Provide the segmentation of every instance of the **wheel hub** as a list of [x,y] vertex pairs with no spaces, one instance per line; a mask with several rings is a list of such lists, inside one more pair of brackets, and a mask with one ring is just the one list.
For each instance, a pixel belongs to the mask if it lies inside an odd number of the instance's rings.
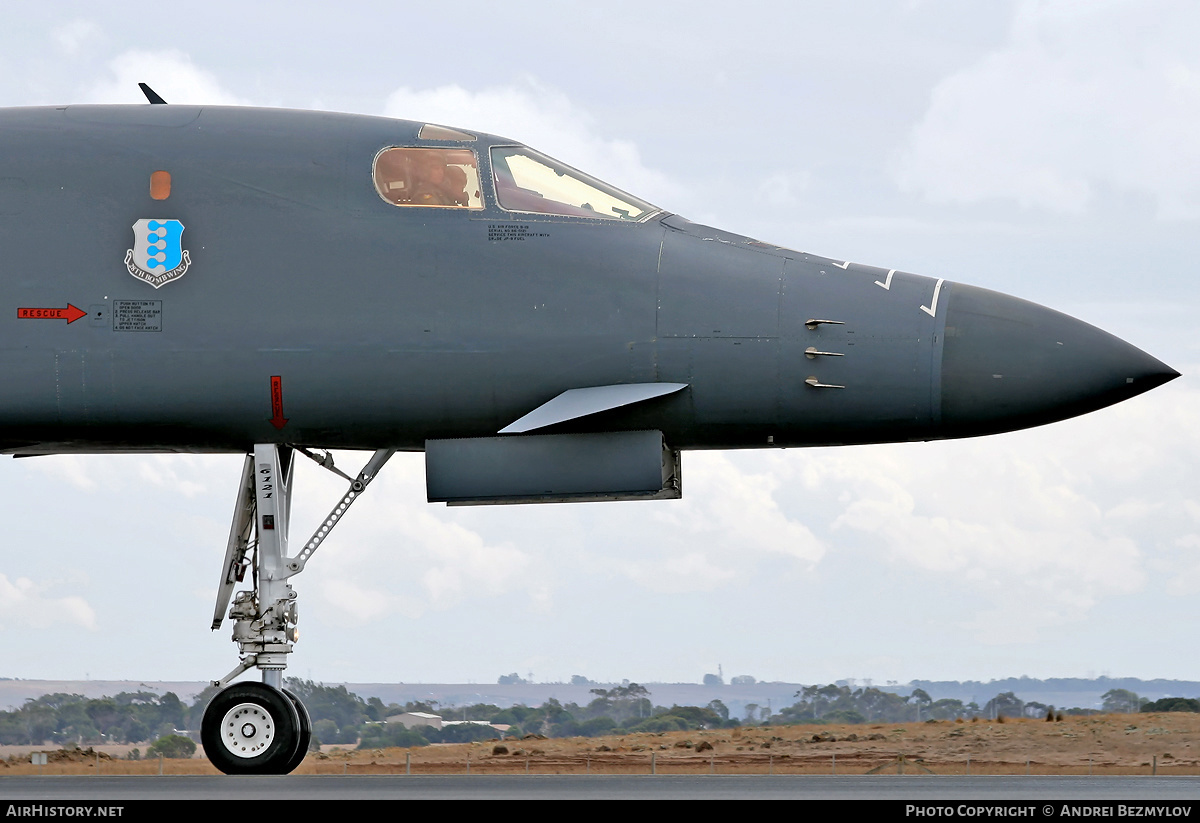
[[251,703],[241,703],[230,709],[224,716],[221,726],[221,741],[230,753],[240,758],[250,758],[258,756],[269,746],[274,736],[274,721],[270,714],[264,707]]

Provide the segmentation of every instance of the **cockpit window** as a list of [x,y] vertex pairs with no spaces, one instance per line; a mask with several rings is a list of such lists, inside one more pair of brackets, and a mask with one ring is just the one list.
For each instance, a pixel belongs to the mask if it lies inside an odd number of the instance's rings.
[[475,209],[483,208],[477,160],[473,151],[465,149],[420,148],[386,148],[376,156],[374,166],[375,187],[382,198],[396,206],[412,206]]
[[498,200],[503,208],[513,211],[635,221],[657,211],[656,207],[541,154],[519,145],[491,148],[492,165]]

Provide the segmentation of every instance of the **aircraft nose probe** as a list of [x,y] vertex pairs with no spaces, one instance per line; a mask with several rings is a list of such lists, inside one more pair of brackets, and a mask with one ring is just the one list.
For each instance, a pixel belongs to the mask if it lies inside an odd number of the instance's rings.
[[1041,305],[985,289],[956,283],[949,291],[940,378],[940,410],[942,435],[954,437],[993,433],[1043,424],[1089,412],[1140,394],[1180,376],[1178,372],[1145,352],[1105,331]]

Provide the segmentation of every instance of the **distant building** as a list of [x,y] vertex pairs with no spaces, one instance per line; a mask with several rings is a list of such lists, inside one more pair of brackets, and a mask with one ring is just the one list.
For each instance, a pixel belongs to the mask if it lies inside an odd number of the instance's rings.
[[407,728],[412,728],[420,726],[428,726],[440,730],[443,728],[443,721],[441,716],[436,715],[424,712],[406,712],[404,713],[390,716],[386,718],[386,722],[390,724],[395,723],[401,724]]

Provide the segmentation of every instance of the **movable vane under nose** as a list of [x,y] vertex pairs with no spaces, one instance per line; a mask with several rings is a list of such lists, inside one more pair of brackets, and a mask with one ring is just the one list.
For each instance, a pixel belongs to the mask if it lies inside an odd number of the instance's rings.
[[1152,389],[1179,376],[1178,372],[1143,351],[1102,330],[1054,310],[1004,294],[956,283],[949,291],[941,375],[941,426],[948,436],[964,436],[1012,430],[1056,421],[1098,409]]

